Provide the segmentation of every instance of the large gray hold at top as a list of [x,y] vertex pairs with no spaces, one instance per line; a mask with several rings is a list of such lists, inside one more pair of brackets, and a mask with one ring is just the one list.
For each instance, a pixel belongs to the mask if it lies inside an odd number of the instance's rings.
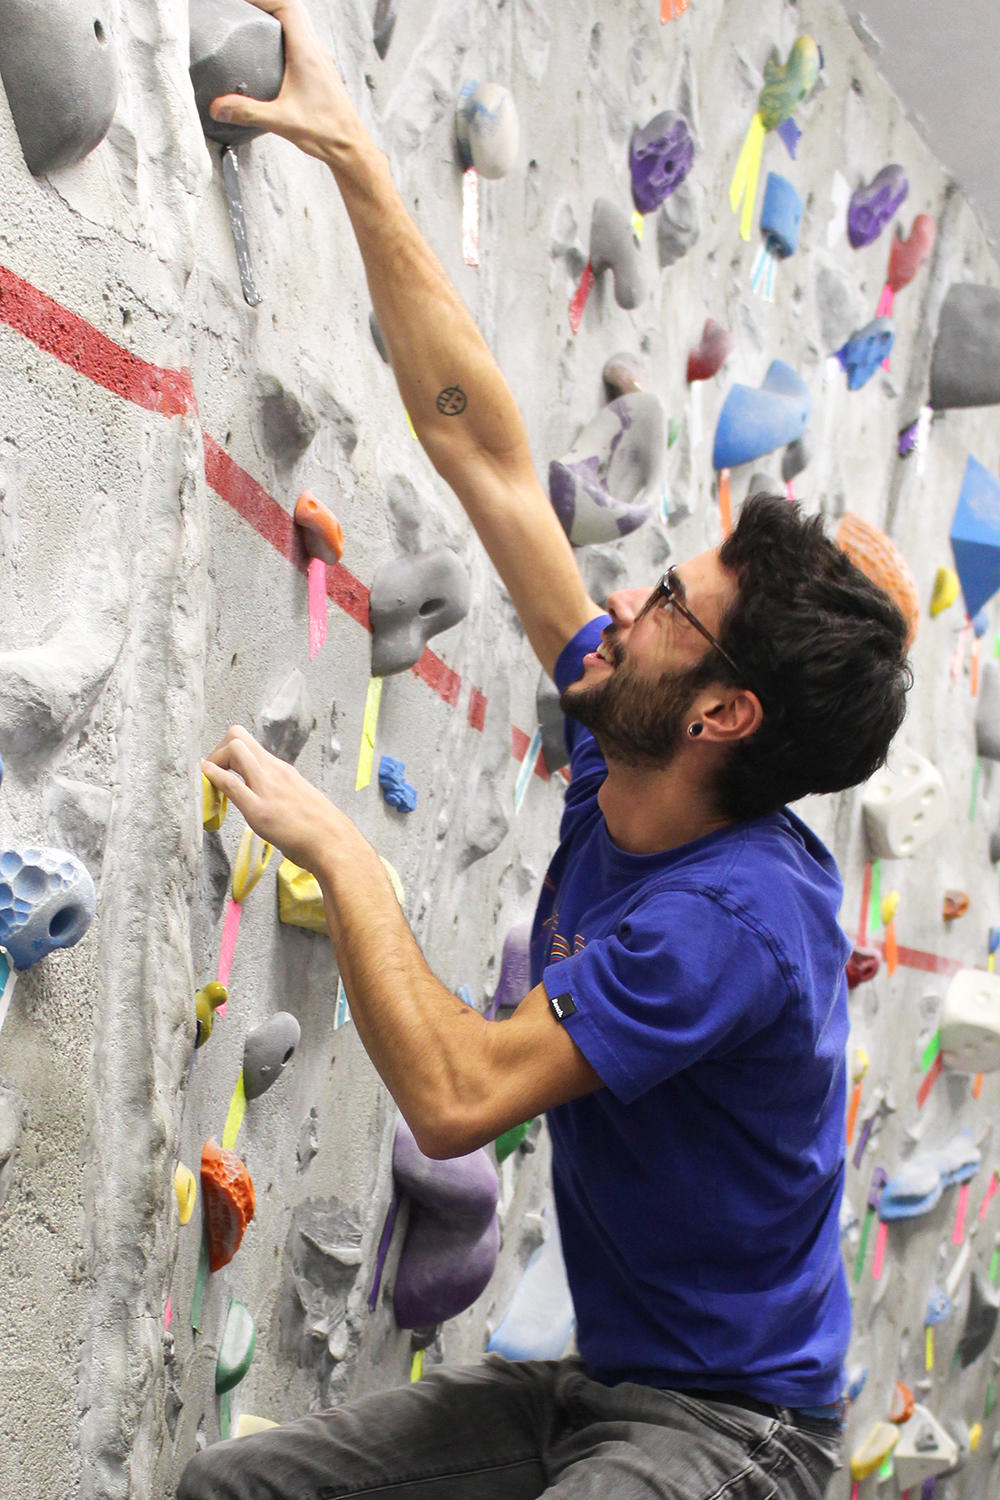
[[470,583],[465,569],[455,554],[445,547],[426,553],[400,556],[382,566],[373,581],[369,601],[369,613],[372,632],[372,676],[383,676],[401,672],[417,664],[430,637],[461,621],[469,611]]
[[276,19],[243,0],[190,0],[190,75],[205,136],[222,144],[235,145],[264,133],[259,128],[222,123],[211,118],[209,107],[214,98],[234,93],[261,100],[274,100],[280,90],[284,72],[284,48],[282,27]]
[[942,305],[932,359],[930,379],[930,405],[937,410],[1000,404],[1000,289],[982,285],[958,283],[951,286]]
[[119,76],[109,23],[107,0],[0,0],[0,71],[20,145],[29,170],[35,177],[82,160],[103,140],[111,124],[118,101]]

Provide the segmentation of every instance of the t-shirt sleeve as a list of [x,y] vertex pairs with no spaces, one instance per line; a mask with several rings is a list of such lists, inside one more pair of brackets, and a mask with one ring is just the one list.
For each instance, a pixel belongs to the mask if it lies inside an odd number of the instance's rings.
[[622,918],[614,935],[589,941],[578,953],[544,968],[543,981],[547,995],[572,1038],[612,1093],[627,1104],[660,1082],[700,1060],[728,1052],[775,1020],[789,997],[788,982],[766,937],[714,898],[700,893],[667,889],[646,898]]
[[[565,645],[556,662],[553,677],[559,693],[582,675],[583,657],[599,645],[602,631],[611,621],[611,616],[603,614],[587,622]],[[571,787],[575,781],[578,791],[582,790],[584,778],[590,773],[599,773],[602,779],[606,773],[606,764],[592,734],[578,722],[567,716],[564,719],[564,739],[570,755]],[[571,802],[571,795],[567,794],[567,804]]]

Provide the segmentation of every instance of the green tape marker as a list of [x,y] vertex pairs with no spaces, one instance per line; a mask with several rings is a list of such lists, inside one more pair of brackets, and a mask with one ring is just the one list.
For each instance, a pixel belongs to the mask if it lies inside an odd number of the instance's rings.
[[871,891],[870,920],[869,924],[872,932],[880,931],[882,924],[881,906],[882,902],[881,889],[881,860],[875,860],[872,864]]
[[921,1056],[921,1073],[926,1073],[936,1059],[941,1049],[941,1034],[939,1029],[933,1035],[928,1042]]

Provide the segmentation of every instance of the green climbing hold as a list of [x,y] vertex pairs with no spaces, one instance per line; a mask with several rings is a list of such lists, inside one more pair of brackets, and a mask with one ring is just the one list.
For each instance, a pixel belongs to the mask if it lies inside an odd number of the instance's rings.
[[254,1320],[248,1308],[235,1298],[229,1305],[216,1368],[215,1383],[216,1392],[221,1395],[230,1391],[244,1379],[252,1360],[256,1341],[256,1328]]
[[503,1132],[495,1141],[497,1163],[501,1163],[517,1149],[525,1139],[534,1120],[529,1120]]

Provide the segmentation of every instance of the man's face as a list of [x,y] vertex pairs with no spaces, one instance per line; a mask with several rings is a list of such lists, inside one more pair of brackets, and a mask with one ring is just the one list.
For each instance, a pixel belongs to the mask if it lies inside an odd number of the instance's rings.
[[[696,694],[704,687],[703,664],[716,653],[696,628],[676,610],[660,601],[643,615],[651,588],[616,591],[606,601],[613,622],[604,630],[599,650],[584,657],[583,676],[567,688],[559,700],[563,711],[593,731],[607,759],[633,766],[667,765],[680,748]],[[684,593],[684,603],[708,630],[718,636],[724,614],[736,597],[736,579],[722,567],[715,549],[693,558],[676,569],[676,578]]]

